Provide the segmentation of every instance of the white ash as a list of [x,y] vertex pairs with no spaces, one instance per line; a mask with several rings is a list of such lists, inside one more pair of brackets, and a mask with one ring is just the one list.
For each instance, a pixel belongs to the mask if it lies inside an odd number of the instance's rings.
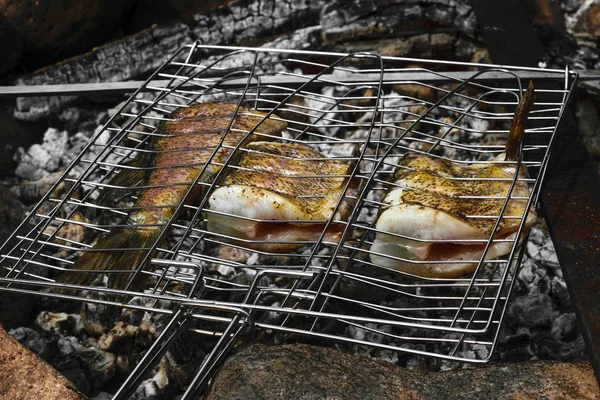
[[[278,49],[305,49],[313,43],[318,42],[321,31],[320,25],[311,27],[303,28],[296,31],[290,36],[279,38],[261,45],[260,47]],[[240,69],[247,69],[251,67],[254,62],[256,53],[251,51],[236,53],[223,59],[221,55],[210,56],[202,61],[202,66],[209,66],[225,70]],[[268,72],[290,72],[281,61],[290,55],[285,53],[273,52],[261,52],[258,58],[255,73]]]
[[223,276],[228,276],[233,275],[236,271],[236,269],[230,266],[225,265],[223,264],[219,264],[218,271],[219,274]]
[[321,132],[326,131],[328,136],[336,137],[341,127],[334,125],[338,124],[339,107],[332,101],[326,100],[334,97],[335,89],[334,87],[325,87],[321,92],[321,96],[308,96],[304,98],[305,106],[310,109],[309,120],[311,124]]
[[246,264],[250,266],[257,264],[259,260],[259,254],[257,253],[252,253],[250,257],[247,259]]
[[34,181],[39,179],[51,172],[57,171],[59,167],[63,166],[61,160],[62,156],[66,153],[68,145],[68,133],[65,131],[59,131],[53,128],[49,128],[44,135],[42,144],[33,144],[26,152],[23,148],[18,148],[15,156],[15,160],[18,164],[14,174],[21,178]]

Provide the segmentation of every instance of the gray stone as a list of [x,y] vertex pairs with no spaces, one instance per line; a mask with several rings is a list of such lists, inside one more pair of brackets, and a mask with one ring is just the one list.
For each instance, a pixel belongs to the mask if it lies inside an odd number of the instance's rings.
[[76,391],[71,383],[44,362],[36,355],[26,349],[0,327],[0,397],[7,400],[18,399],[53,400],[57,399],[68,400],[83,399],[86,397]]
[[411,370],[365,357],[347,354],[328,348],[304,345],[292,345],[274,346],[253,345],[228,359],[214,378],[206,399],[269,399],[273,398],[298,399],[443,399],[506,399],[531,398],[594,399],[600,397],[600,391],[591,366],[587,363],[572,364],[549,362],[536,362],[491,364],[485,367],[452,370],[443,372],[432,372]]

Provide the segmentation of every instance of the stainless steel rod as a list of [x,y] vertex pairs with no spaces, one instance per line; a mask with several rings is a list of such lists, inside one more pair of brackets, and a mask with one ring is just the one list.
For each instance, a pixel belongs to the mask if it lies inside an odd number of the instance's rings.
[[[144,81],[127,81],[125,82],[109,82],[18,86],[0,86],[0,98],[29,97],[58,96],[78,96],[108,94],[121,94],[132,93],[143,85]],[[469,79],[476,71],[466,71],[438,73],[423,71],[407,71],[384,73],[383,84],[405,83],[413,81],[418,82],[449,82]],[[362,73],[323,75],[320,80],[324,84],[330,84],[334,81],[352,85],[373,82],[374,77],[380,74]],[[264,85],[299,85],[311,79],[311,76],[298,77],[291,76],[266,76],[260,81]],[[520,79],[553,79],[559,78],[563,76],[554,72],[514,71]],[[506,81],[513,80],[514,76],[502,72],[490,71],[473,80],[480,82],[491,81]],[[591,70],[573,71],[579,74],[579,80],[587,81],[594,80],[600,80],[600,72]],[[170,80],[154,80],[141,90],[150,91],[168,87]],[[220,82],[219,87],[238,87],[246,83],[246,79],[233,79]],[[181,88],[198,88],[200,81],[192,81],[181,86]],[[219,80],[215,76],[215,81]]]

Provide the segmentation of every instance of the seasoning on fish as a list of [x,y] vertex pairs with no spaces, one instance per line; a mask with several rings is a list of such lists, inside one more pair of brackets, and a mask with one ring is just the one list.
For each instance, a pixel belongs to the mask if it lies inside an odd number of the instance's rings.
[[[336,206],[341,197],[351,169],[351,164],[334,160],[305,145],[262,142],[255,142],[248,145],[238,164],[239,168],[230,173],[210,196],[207,217],[209,231],[240,239],[232,242],[248,248],[270,252],[284,252],[318,240],[323,230],[326,221],[333,216],[333,220],[344,220],[350,212],[351,204],[347,197],[355,190],[351,187],[336,212]],[[331,223],[324,240],[335,242],[339,240],[340,233],[339,224]]]
[[383,209],[376,223],[377,233],[371,249],[370,259],[374,264],[399,270],[423,277],[438,278],[456,278],[474,271],[482,255],[487,241],[493,233],[494,240],[490,245],[485,256],[486,260],[496,259],[510,252],[521,221],[525,217],[524,230],[530,229],[537,219],[535,210],[526,208],[530,192],[527,182],[522,179],[526,177],[525,171],[520,169],[504,213],[495,232],[494,228],[517,171],[514,163],[504,163],[510,160],[516,160],[528,113],[536,97],[531,82],[516,110],[504,153],[486,163],[468,165],[420,154],[406,154],[401,160],[393,178],[394,188],[385,196]]
[[[149,261],[148,251],[152,248],[173,216],[177,208],[183,201],[191,185],[201,173],[199,181],[210,183],[236,145],[245,145],[254,139],[266,140],[270,137],[280,136],[286,126],[285,122],[277,120],[274,115],[265,119],[266,114],[241,106],[229,129],[227,129],[238,105],[227,103],[201,103],[174,111],[171,115],[171,120],[161,124],[149,147],[150,151],[142,152],[140,158],[133,163],[136,168],[124,169],[109,182],[101,200],[114,202],[121,197],[120,191],[136,190],[139,185],[145,187],[137,191],[137,200],[124,222],[125,227],[115,229],[101,238],[90,250],[86,250],[75,262],[71,269],[60,276],[58,282],[83,285],[93,278],[93,272],[124,271],[109,274],[109,288],[125,288],[132,274],[127,272],[139,268],[146,269]],[[137,273],[130,290],[139,290],[145,282],[145,274]],[[189,197],[196,198],[201,187],[197,184]],[[252,136],[247,133],[254,129]],[[207,163],[214,152],[214,157]]]

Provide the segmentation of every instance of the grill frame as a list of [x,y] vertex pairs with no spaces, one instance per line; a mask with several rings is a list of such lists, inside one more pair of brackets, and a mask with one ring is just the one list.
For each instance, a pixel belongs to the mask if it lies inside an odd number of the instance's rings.
[[[173,267],[197,269],[197,273],[186,276],[173,276],[178,280],[188,282],[190,287],[184,295],[172,293],[158,292],[154,294],[128,291],[117,291],[99,288],[67,286],[79,290],[78,295],[68,295],[38,292],[34,287],[64,287],[42,277],[35,281],[9,276],[0,278],[0,290],[63,298],[80,301],[91,301],[146,310],[145,311],[172,314],[175,332],[190,328],[190,324],[199,321],[217,321],[225,325],[223,329],[200,332],[222,337],[205,361],[194,382],[190,387],[186,396],[190,396],[206,383],[212,371],[246,326],[253,326],[264,329],[315,336],[326,339],[332,339],[373,346],[391,350],[441,358],[454,361],[488,362],[492,354],[510,295],[515,280],[507,277],[515,275],[523,253],[524,245],[518,253],[514,247],[509,257],[510,262],[504,270],[504,274],[497,286],[499,288],[488,317],[482,327],[475,329],[469,327],[480,305],[477,305],[466,327],[455,327],[460,311],[467,300],[469,291],[474,287],[485,287],[480,279],[454,279],[460,287],[468,286],[467,292],[463,296],[455,317],[450,326],[437,326],[357,315],[348,315],[324,312],[324,308],[317,310],[317,299],[324,298],[325,305],[333,295],[325,293],[323,283],[311,291],[296,291],[297,287],[303,279],[313,279],[314,283],[318,277],[326,277],[320,280],[325,283],[325,278],[346,279],[365,280],[375,288],[389,282],[382,280],[350,273],[342,269],[333,269],[334,262],[342,257],[338,252],[342,246],[337,246],[326,268],[311,268],[309,262],[315,258],[310,256],[303,267],[291,266],[283,270],[275,265],[259,265],[254,267],[256,274],[251,284],[240,286],[233,286],[219,290],[245,293],[244,299],[237,302],[210,300],[202,294],[216,282],[206,275],[204,266],[199,262],[158,259],[152,260],[157,266],[168,264]],[[91,140],[79,157],[67,169],[60,179],[34,209],[34,215],[50,198],[52,193],[60,183],[70,181],[68,175],[75,166],[83,160],[83,156],[107,129],[117,132],[110,143],[114,143],[116,138],[135,125],[135,120],[145,115],[144,111],[137,114],[129,114],[125,111],[144,91],[151,90],[166,94],[174,83],[186,85],[180,93],[188,94],[188,85],[196,86],[199,82],[193,82],[189,74],[183,73],[182,80],[162,73],[163,69],[171,67],[196,70],[201,68],[193,63],[195,52],[201,49],[213,51],[223,51],[232,54],[250,54],[255,57],[261,53],[279,56],[286,62],[301,63],[314,67],[319,63],[312,61],[303,61],[295,57],[320,57],[332,59],[341,58],[353,56],[344,54],[313,52],[273,49],[213,46],[186,45],[176,53],[144,83],[97,134]],[[377,343],[367,340],[357,340],[319,332],[314,329],[318,320],[331,319],[337,321],[350,321],[349,326],[354,322],[364,324],[382,324],[436,332],[457,334],[459,339],[445,340],[456,345],[446,354],[433,354],[429,351]],[[533,73],[545,73],[544,79],[552,80],[551,74],[564,81],[564,90],[555,92],[563,94],[556,117],[556,123],[551,127],[549,141],[533,186],[533,193],[528,200],[530,205],[537,204],[551,148],[561,116],[568,102],[577,79],[577,75],[567,70],[546,70],[505,66],[493,66],[478,64],[443,62],[438,60],[425,60],[378,57],[371,55],[357,55],[356,58],[365,58],[377,60],[381,63],[386,62],[437,64],[455,68],[488,68],[483,72],[473,72],[471,78],[483,78],[476,81],[475,85],[483,85],[484,80],[503,80],[497,75],[508,76],[518,81],[518,76]],[[273,77],[272,83],[265,77],[256,77],[251,74],[249,79],[242,79],[245,84],[245,94],[252,86],[252,81],[263,82],[257,86],[285,84],[302,88],[311,82],[316,86],[329,86],[334,78],[336,86],[344,86],[345,81],[334,74],[326,74],[329,64],[324,63],[320,66],[325,69],[318,78],[322,81],[310,82],[310,76],[285,73]],[[302,299],[302,296],[314,299],[308,309],[257,305],[260,299],[257,293],[278,294],[278,290],[288,298]],[[287,321],[293,316],[309,317],[314,319],[311,328],[286,327],[282,325],[266,324],[254,319],[255,315],[262,311],[282,314]],[[82,295],[83,290],[132,296],[142,296],[156,300],[151,306],[142,307],[117,301],[95,300]],[[153,346],[119,392],[119,397],[133,388],[159,354]],[[280,278],[297,277],[292,289],[279,288],[271,292],[260,286],[260,279],[265,275],[271,275]],[[447,79],[458,74],[447,74],[419,69],[410,68],[406,71],[390,71],[393,77],[406,73],[410,76],[416,73],[421,75],[421,81],[434,82]],[[477,359],[467,359],[455,355],[459,345],[470,344],[487,346],[487,355]],[[379,75],[375,110],[383,97],[381,89],[397,83],[394,79],[389,79],[387,73]],[[122,129],[116,130],[110,127],[116,118],[121,116],[132,118]],[[177,309],[166,310],[158,306],[158,300],[168,300],[177,304]],[[364,152],[356,161],[380,165],[377,160],[386,157],[377,157],[370,162]],[[420,114],[404,132],[408,132],[425,119],[425,114]],[[170,78],[166,88],[154,87],[157,78]],[[2,259],[6,258],[5,248],[23,227],[26,220],[1,249]],[[165,334],[154,345],[169,343],[176,336]],[[86,173],[73,182],[75,187],[86,183]],[[227,81],[232,86],[239,85],[239,79],[234,72],[232,79]],[[390,149],[394,149],[401,138],[395,138],[395,144],[382,142],[377,145],[388,145]],[[377,113],[373,113],[368,139],[376,125],[375,120]],[[179,226],[187,232],[193,231],[192,224]],[[477,340],[478,335],[491,335],[491,340]],[[216,84],[223,83],[222,78],[208,76]],[[313,247],[312,253],[317,255],[321,242]],[[448,280],[433,280],[433,284],[446,284]],[[381,334],[379,329],[366,329],[362,326],[366,331]],[[358,80],[352,84],[364,86],[365,81]],[[156,100],[148,104],[148,108],[156,106]],[[184,56],[184,62],[175,61],[179,56]],[[361,305],[367,308],[374,306],[368,302]],[[395,287],[403,287],[402,283],[394,282]],[[252,64],[249,69],[253,72],[256,65]],[[366,82],[374,82],[373,77],[369,77]],[[350,220],[359,214],[355,210]],[[481,259],[478,271],[483,271]],[[472,81],[464,80],[465,85],[470,85]],[[209,309],[213,314],[202,314]],[[509,115],[501,115],[505,119],[510,119]],[[475,335],[476,339],[469,339],[469,335]],[[399,289],[387,289],[392,293]],[[490,73],[490,77],[486,79],[485,73]],[[360,209],[359,201],[356,206],[356,210]],[[531,145],[530,149],[535,149],[537,145]],[[199,234],[210,234],[200,230]],[[195,210],[200,212],[202,205]],[[519,237],[522,230],[522,224],[519,231]],[[58,220],[53,215],[50,219]],[[406,82],[414,82],[409,78]],[[526,161],[526,165],[534,165]],[[368,192],[368,184],[364,190]],[[366,196],[358,196],[364,200]],[[497,146],[494,151],[499,152]],[[295,291],[295,295],[289,296]],[[382,311],[380,306],[378,312]]]

